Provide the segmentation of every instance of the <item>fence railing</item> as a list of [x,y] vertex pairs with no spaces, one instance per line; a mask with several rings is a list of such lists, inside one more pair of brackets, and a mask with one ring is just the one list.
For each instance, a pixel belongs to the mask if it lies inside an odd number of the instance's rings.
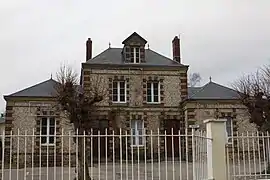
[[269,133],[255,132],[246,132],[244,133],[237,133],[232,137],[230,137],[230,140],[226,147],[227,164],[227,168],[228,174],[231,179],[270,179],[270,166],[269,162],[270,158],[270,137]]
[[24,132],[20,131],[12,132],[6,132],[2,134],[1,169],[1,179],[9,180],[18,179],[27,179],[68,180],[73,180],[79,176],[86,180],[89,175],[93,179],[105,180],[126,179],[137,180],[146,179],[155,180],[196,179],[207,179],[207,146],[212,140],[206,136],[206,132],[195,130],[196,129],[175,132],[174,129],[166,131],[154,130],[145,130],[140,133],[131,133],[120,129],[116,131],[109,131],[105,129],[104,131],[98,130],[97,131],[91,130],[82,134],[64,131],[50,135],[43,135],[33,130],[33,132]]

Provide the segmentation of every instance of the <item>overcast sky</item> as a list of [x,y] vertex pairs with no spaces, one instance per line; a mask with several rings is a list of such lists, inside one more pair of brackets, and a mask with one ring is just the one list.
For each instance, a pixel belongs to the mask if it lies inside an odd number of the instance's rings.
[[236,78],[244,73],[253,71],[261,65],[269,63],[270,53],[270,0],[264,0],[133,0],[45,0],[0,0],[0,96],[0,111],[4,109],[5,102],[2,96],[12,93],[50,78],[50,73],[54,76],[61,63],[65,62],[73,65],[75,69],[79,71],[81,63],[85,61],[85,42],[88,37],[92,37],[93,45],[93,56],[108,48],[109,41],[113,47],[122,47],[121,42],[128,36],[135,31],[145,38],[149,43],[151,49],[170,57],[172,56],[171,41],[175,35],[181,35],[181,45],[182,63],[190,65],[190,72],[199,72],[203,79],[202,85],[209,81],[209,75],[215,82],[225,85],[229,85]]

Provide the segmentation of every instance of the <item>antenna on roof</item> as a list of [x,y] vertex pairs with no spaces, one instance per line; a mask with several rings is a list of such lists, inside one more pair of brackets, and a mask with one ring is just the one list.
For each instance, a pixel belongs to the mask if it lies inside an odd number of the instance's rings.
[[148,42],[148,49],[150,49],[150,46]]
[[51,80],[52,78],[52,72],[51,74]]
[[111,48],[111,43],[109,41],[109,48]]
[[212,81],[212,77],[210,75],[209,79],[211,83]]

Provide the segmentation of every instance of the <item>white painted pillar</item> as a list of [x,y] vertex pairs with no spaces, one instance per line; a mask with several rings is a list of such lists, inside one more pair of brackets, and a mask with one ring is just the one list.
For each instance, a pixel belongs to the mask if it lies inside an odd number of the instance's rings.
[[209,119],[204,121],[206,125],[207,137],[213,139],[207,141],[207,166],[208,172],[207,170],[208,175],[208,179],[221,180],[226,180],[227,175],[226,174],[226,154],[225,150],[226,140],[226,135],[225,128],[226,124],[226,119]]

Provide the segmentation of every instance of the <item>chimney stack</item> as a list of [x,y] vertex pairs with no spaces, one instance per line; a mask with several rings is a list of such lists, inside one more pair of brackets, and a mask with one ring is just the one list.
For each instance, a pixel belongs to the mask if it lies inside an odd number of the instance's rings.
[[91,38],[88,38],[87,42],[86,40],[86,61],[92,58],[92,42]]
[[176,62],[181,63],[180,48],[180,41],[179,37],[175,36],[172,42],[173,54],[173,60],[178,61]]

